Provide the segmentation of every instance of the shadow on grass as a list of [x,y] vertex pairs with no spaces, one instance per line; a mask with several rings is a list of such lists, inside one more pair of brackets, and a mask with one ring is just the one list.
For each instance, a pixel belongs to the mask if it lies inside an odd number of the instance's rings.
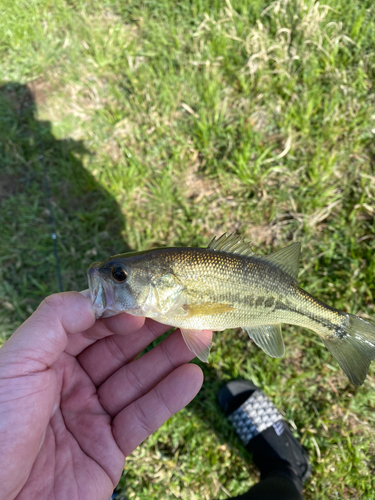
[[[7,334],[30,314],[46,295],[59,291],[56,263],[52,233],[56,231],[56,239],[63,290],[79,290],[87,287],[86,270],[92,261],[101,259],[115,253],[130,250],[121,236],[125,223],[123,216],[117,203],[85,168],[83,162],[90,154],[81,141],[70,139],[58,140],[53,134],[50,122],[38,120],[36,116],[37,106],[44,103],[46,93],[42,81],[38,80],[25,85],[11,81],[0,86],[0,212],[2,232],[1,237],[0,304],[5,306],[6,312],[2,334]],[[53,217],[55,228],[50,225],[51,213]]]
[[[85,168],[83,162],[91,154],[82,142],[68,138],[60,140],[53,135],[50,122],[38,120],[36,116],[38,104],[44,104],[43,82],[38,81],[25,85],[15,82],[9,82],[0,86],[0,213],[2,219],[0,289],[0,301],[6,309],[3,334],[8,334],[33,311],[44,297],[59,290],[53,239],[50,234],[55,231],[63,290],[79,290],[87,287],[86,270],[92,261],[101,259],[130,249],[121,236],[125,221],[118,204]],[[220,442],[229,444],[241,458],[250,464],[251,458],[220,411],[216,398],[217,391],[223,383],[216,370],[209,365],[199,363],[205,373],[205,382],[201,391],[189,407],[216,433]],[[123,476],[120,486],[121,491],[133,489]],[[164,336],[146,350],[163,340]],[[52,214],[54,227],[49,223]]]

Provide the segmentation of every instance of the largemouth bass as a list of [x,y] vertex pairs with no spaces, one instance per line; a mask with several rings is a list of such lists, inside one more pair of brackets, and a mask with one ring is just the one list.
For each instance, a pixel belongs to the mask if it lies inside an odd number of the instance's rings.
[[88,270],[89,287],[93,306],[98,317],[112,316],[121,312],[153,318],[161,323],[179,328],[189,349],[201,360],[207,362],[211,346],[201,330],[221,331],[230,328],[242,327],[256,344],[272,357],[284,356],[284,345],[281,329],[281,323],[301,326],[317,333],[352,383],[360,386],[365,380],[370,362],[375,356],[375,325],[360,318],[330,307],[298,287],[297,279],[300,250],[300,243],[294,243],[265,257],[256,256],[248,244],[239,236],[223,234],[219,239],[214,238],[207,248],[167,248],[117,255],[102,262],[94,262]]

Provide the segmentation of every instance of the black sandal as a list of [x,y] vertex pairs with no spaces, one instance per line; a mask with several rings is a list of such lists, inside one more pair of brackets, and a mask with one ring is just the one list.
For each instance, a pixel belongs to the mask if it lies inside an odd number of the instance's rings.
[[263,392],[250,381],[242,380],[232,380],[219,390],[217,396],[219,404],[247,450],[252,453],[254,462],[261,472],[261,481],[271,474],[281,474],[290,478],[302,493],[303,484],[310,475],[311,470],[306,451],[293,435],[289,427],[278,410]]

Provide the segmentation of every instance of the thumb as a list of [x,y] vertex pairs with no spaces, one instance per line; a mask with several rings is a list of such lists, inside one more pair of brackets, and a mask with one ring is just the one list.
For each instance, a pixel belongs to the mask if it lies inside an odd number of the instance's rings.
[[18,329],[0,349],[0,369],[3,376],[8,377],[18,376],[42,371],[53,364],[64,350],[68,341],[68,334],[74,334],[90,328],[95,323],[95,314],[92,309],[90,300],[77,292],[66,292],[49,296],[42,302],[38,308]]

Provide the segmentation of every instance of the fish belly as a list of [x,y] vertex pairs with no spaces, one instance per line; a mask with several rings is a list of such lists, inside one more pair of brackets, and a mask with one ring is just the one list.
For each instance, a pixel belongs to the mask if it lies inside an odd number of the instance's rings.
[[[262,300],[254,301],[253,305],[238,306],[232,311],[217,314],[207,315],[195,315],[188,317],[181,315],[159,317],[156,319],[162,323],[181,328],[200,330],[206,330],[221,331],[227,329],[249,326],[253,326],[279,324],[285,316],[285,314],[281,314],[270,306],[276,302],[268,297],[268,301],[262,298]],[[267,304],[262,306],[260,302]]]

